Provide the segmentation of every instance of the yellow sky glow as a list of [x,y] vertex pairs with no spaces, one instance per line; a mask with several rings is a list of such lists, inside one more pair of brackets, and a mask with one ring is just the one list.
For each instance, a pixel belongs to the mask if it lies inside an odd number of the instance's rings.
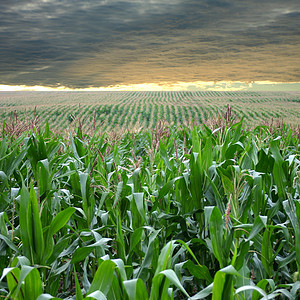
[[252,87],[253,84],[260,85],[267,85],[290,84],[300,84],[299,82],[291,82],[287,83],[281,82],[263,81],[247,82],[247,83],[240,81],[220,81],[216,82],[210,81],[205,82],[203,81],[197,81],[193,82],[179,82],[173,83],[163,82],[159,84],[153,83],[134,84],[128,85],[113,85],[105,87],[74,88],[70,88],[63,86],[54,87],[40,86],[33,86],[19,85],[15,86],[11,85],[0,85],[0,91],[88,91],[86,92],[93,91],[177,91],[194,90],[217,91],[231,91],[246,90]]

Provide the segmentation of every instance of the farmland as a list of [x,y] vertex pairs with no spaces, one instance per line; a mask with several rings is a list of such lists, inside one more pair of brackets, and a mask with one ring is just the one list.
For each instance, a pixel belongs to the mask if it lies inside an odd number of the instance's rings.
[[[300,160],[299,132],[295,126],[299,124],[299,95],[284,93],[234,93],[208,94],[188,93],[121,92],[117,93],[56,93],[1,93],[2,116],[5,121],[0,140],[0,296],[9,299],[126,299],[130,300],[187,299],[299,299],[300,291]],[[277,117],[295,127],[284,124],[253,126]],[[118,127],[141,128],[145,130],[122,130],[114,134],[111,129]],[[34,115],[39,117],[39,124],[32,123]],[[10,110],[18,111],[9,118]],[[191,125],[189,116],[194,120],[195,126]],[[150,116],[142,119],[143,112]],[[43,103],[37,99],[43,97]]]
[[38,118],[39,125],[43,126],[48,118],[50,129],[64,131],[75,119],[80,117],[83,128],[100,127],[104,130],[112,128],[126,128],[130,129],[147,128],[154,128],[158,120],[165,120],[165,123],[179,125],[192,121],[196,123],[202,123],[209,119],[216,118],[229,104],[233,113],[238,118],[244,118],[246,124],[250,126],[266,123],[277,122],[282,122],[293,125],[300,125],[300,93],[276,92],[12,92],[0,92],[0,123],[12,117],[12,112],[16,111],[19,120]]

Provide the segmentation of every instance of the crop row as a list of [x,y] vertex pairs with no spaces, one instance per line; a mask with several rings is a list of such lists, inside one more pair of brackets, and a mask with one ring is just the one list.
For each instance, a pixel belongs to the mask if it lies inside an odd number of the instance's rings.
[[[0,99],[3,110],[0,115],[0,122],[9,119],[11,112],[17,111],[18,121],[33,118],[37,115],[40,125],[44,126],[47,120],[52,128],[64,130],[74,121],[80,121],[85,129],[101,125],[103,129],[107,129],[119,127],[134,128],[132,127],[154,128],[158,121],[165,121],[170,124],[179,125],[192,122],[197,123],[206,122],[217,118],[226,111],[229,104],[232,112],[237,118],[244,118],[247,125],[256,125],[274,120],[296,125],[299,124],[300,109],[297,94],[288,98],[281,94],[264,94],[244,92],[130,92],[110,93],[78,93],[56,94],[57,100],[47,94],[33,94],[33,100],[29,101],[26,96],[23,104],[21,96],[17,97],[19,106],[13,101],[14,97]],[[37,96],[42,97],[39,103],[34,101]]]

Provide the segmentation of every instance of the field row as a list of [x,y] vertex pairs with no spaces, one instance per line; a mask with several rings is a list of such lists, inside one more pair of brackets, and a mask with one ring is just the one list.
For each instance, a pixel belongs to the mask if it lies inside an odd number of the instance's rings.
[[164,121],[170,124],[180,125],[186,123],[201,123],[210,120],[216,120],[227,111],[228,104],[231,108],[232,117],[237,119],[244,118],[247,125],[252,125],[281,121],[294,125],[299,124],[300,108],[300,94],[274,93],[232,92],[103,92],[92,93],[66,92],[24,92],[22,93],[0,93],[0,120],[2,124],[4,120],[14,119],[20,121],[37,118],[39,125],[43,126],[48,119],[51,128],[58,130],[66,130],[71,123],[80,121],[85,129],[101,126],[103,130],[119,127],[124,128],[154,128],[158,121]]

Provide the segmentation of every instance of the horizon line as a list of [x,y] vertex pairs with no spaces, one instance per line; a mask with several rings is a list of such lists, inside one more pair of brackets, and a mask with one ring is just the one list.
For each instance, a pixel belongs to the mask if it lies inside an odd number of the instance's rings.
[[[247,82],[243,81],[205,81],[183,82],[180,81],[172,83],[168,82],[157,83],[125,84],[111,85],[103,87],[94,87],[94,86],[83,88],[71,88],[58,83],[56,87],[39,85],[8,85],[0,84],[0,92],[17,91],[64,91],[68,92],[75,91],[87,92],[98,91],[257,91],[293,91],[300,91],[300,82],[274,82],[266,80],[267,81],[251,81]],[[281,87],[284,89],[277,89]]]

